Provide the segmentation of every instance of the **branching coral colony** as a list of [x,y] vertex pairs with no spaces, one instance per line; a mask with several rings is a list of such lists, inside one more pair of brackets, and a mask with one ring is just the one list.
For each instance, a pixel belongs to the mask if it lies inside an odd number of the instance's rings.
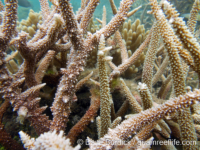
[[[69,0],[51,0],[53,6],[50,10],[48,0],[40,0],[41,8],[41,13],[34,17],[34,11],[28,16],[33,18],[21,23],[20,31],[17,30],[17,0],[5,0],[5,7],[0,3],[1,14],[0,55],[0,92],[2,97],[0,101],[0,144],[7,149],[67,149],[81,149],[81,143],[87,141],[90,149],[149,149],[159,145],[163,149],[175,149],[179,146],[186,150],[198,150],[198,140],[200,136],[200,107],[198,103],[200,99],[200,91],[198,87],[200,80],[200,46],[198,42],[199,32],[195,30],[199,7],[199,0],[195,0],[190,14],[190,18],[186,24],[172,5],[166,0],[162,0],[158,4],[157,0],[148,0],[151,8],[149,12],[155,20],[149,32],[146,32],[138,19],[133,25],[130,20],[125,24],[126,19],[134,14],[141,6],[130,11],[130,7],[134,4],[134,0],[121,0],[118,10],[113,0],[109,0],[114,16],[110,22],[106,24],[106,10],[104,6],[102,20],[98,19],[99,25],[93,23],[93,14],[100,0],[81,0],[81,7],[75,15]],[[17,114],[17,121],[22,124],[29,122],[37,136],[29,135],[22,129],[19,134],[24,147],[14,140],[3,123],[4,115],[11,106]],[[80,120],[72,127],[66,125],[71,121],[69,116],[75,103],[81,101],[77,96],[77,91],[83,89],[83,85],[89,89],[90,95],[90,106]],[[95,124],[97,138],[77,139],[89,124]],[[137,75],[127,75],[135,78],[127,81],[125,72],[127,68]],[[88,69],[89,59],[97,63],[97,68]],[[46,111],[48,102],[54,98],[50,108],[51,112]],[[122,64],[115,64],[116,60]],[[137,49],[131,52],[130,48]],[[116,102],[116,93],[119,97]],[[139,66],[144,61],[143,67]],[[114,53],[120,53],[120,57]],[[171,142],[175,139],[179,142]],[[26,25],[30,27],[21,27]]]

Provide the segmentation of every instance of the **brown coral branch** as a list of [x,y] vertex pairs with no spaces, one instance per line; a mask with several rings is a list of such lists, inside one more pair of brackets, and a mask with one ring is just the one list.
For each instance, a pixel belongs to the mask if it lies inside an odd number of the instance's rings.
[[115,71],[114,69],[110,75],[110,80],[111,80],[116,76],[120,75],[121,74],[129,68],[127,67],[129,67],[138,59],[140,55],[144,50],[150,41],[151,35],[151,31],[145,40],[140,46],[127,61],[119,65]]
[[136,134],[132,140],[127,143],[129,149],[134,148],[134,149],[139,147],[140,146],[140,142],[143,141],[147,140],[151,135],[151,131],[153,130],[157,123],[153,123],[151,124],[146,126],[140,131],[138,131],[140,132]]
[[111,123],[111,98],[109,84],[107,72],[106,65],[106,61],[110,61],[113,59],[108,56],[106,56],[106,54],[110,49],[111,51],[111,47],[105,47],[105,42],[104,35],[102,35],[99,43],[98,52],[98,66],[99,70],[100,88],[100,114],[101,120],[100,133],[100,137],[104,136],[107,132],[109,127],[110,127]]
[[46,84],[39,84],[41,85],[34,86],[30,88],[22,93],[17,93],[20,95],[13,96],[11,100],[11,102],[14,108],[14,111],[18,111],[18,114],[21,119],[25,119],[26,117],[30,121],[36,132],[36,133],[41,134],[41,133],[49,131],[50,124],[50,120],[48,120],[48,117],[44,114],[42,114],[43,112],[46,108],[46,106],[40,108],[39,105],[40,98],[35,98],[39,93],[38,91]]
[[12,37],[15,31],[15,29],[17,22],[17,9],[18,5],[17,4],[17,0],[11,0],[13,1],[5,0],[6,6],[3,22],[2,32],[0,36],[0,46],[1,44],[0,53],[0,74],[8,74],[7,70],[3,68],[5,64],[6,63],[4,59],[5,59],[5,52]]
[[146,84],[150,92],[152,92],[152,85],[153,69],[153,62],[154,62],[156,58],[157,49],[159,42],[158,44],[159,33],[157,32],[159,28],[157,24],[156,25],[156,21],[153,26],[152,36],[151,39],[148,51],[147,51],[143,67],[142,78],[142,82]]
[[115,35],[116,41],[118,44],[121,50],[121,54],[122,62],[123,64],[126,60],[127,62],[128,57],[128,53],[126,47],[126,46],[123,41],[121,34],[119,31],[119,30],[115,32]]
[[76,90],[77,91],[90,79],[93,74],[93,70],[92,72],[82,79],[77,83],[75,91]]
[[36,71],[35,76],[35,80],[36,80],[38,84],[42,83],[42,80],[45,74],[46,70],[47,70],[50,63],[55,55],[55,51],[49,50],[46,55],[41,61],[41,62]]
[[190,31],[190,32],[194,34],[195,28],[197,21],[198,12],[200,8],[200,4],[199,0],[195,0],[195,2],[193,4],[192,8],[190,12],[190,17],[188,21],[187,20],[187,25]]
[[[159,68],[158,69],[156,73],[153,77],[152,80],[152,86],[154,86],[160,78],[161,77],[162,79],[161,75],[162,76],[165,69],[169,63],[169,58],[170,57],[166,56],[163,61]],[[166,80],[165,78],[164,82]]]
[[136,13],[142,6],[139,6],[127,14],[127,17],[129,17]]
[[3,103],[2,105],[1,103],[0,110],[0,124],[2,121],[3,115],[6,111],[9,106],[10,106],[10,102],[7,100],[6,99]]
[[88,3],[86,8],[84,9],[84,13],[81,20],[80,24],[80,28],[83,29],[83,33],[85,33],[90,20],[91,19],[94,12],[99,2],[99,0],[90,0],[89,3]]
[[117,14],[117,9],[115,5],[114,0],[109,0],[112,10],[114,15]]
[[60,0],[59,1],[58,0],[59,6],[61,10],[62,16],[65,22],[65,24],[67,28],[68,35],[73,46],[76,52],[77,51],[84,50],[83,43],[83,36],[78,26],[78,22],[77,21],[71,5],[69,1],[67,0]]
[[72,146],[75,142],[77,137],[80,133],[84,131],[84,130],[87,126],[89,123],[94,121],[94,118],[97,114],[98,109],[99,111],[100,103],[100,97],[95,95],[92,91],[91,94],[92,94],[91,97],[91,104],[89,108],[85,114],[76,125],[74,125],[72,129],[69,132],[67,136],[67,138],[69,138]]
[[48,0],[39,0],[40,2],[41,9],[43,18],[43,21],[47,19],[50,13]]
[[[5,0],[6,5],[4,21],[3,22],[3,28],[2,32],[4,37],[4,42],[9,42],[11,39],[15,31],[15,29],[17,21],[17,10],[18,6],[17,4],[17,0],[11,0],[13,1],[7,0]],[[2,42],[2,39],[1,40]]]
[[128,87],[126,85],[123,79],[120,79],[124,92],[126,97],[128,101],[131,106],[132,109],[134,113],[138,113],[142,111],[142,108],[135,98],[132,94]]

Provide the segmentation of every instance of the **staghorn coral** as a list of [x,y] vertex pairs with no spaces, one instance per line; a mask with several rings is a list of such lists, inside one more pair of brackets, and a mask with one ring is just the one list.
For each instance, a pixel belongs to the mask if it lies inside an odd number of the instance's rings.
[[[139,19],[135,20],[135,22],[131,23],[131,19],[128,20],[128,21],[123,24],[123,28],[121,30],[122,37],[124,42],[125,42],[126,48],[128,51],[128,57],[131,57],[132,55],[141,44],[146,38],[149,32],[148,30],[146,33],[143,24],[142,26]],[[133,75],[139,71],[139,67],[143,64],[145,56],[145,51],[140,54],[139,59],[135,62],[127,69],[123,75],[125,78],[129,78],[133,77]],[[116,50],[112,51],[113,61],[114,64],[117,65],[121,64],[121,48],[116,48]],[[113,37],[116,38],[116,44],[120,42],[117,41],[117,37]],[[117,45],[114,47],[118,47]],[[117,36],[116,34],[115,36]]]
[[111,115],[111,109],[110,104],[111,106],[111,100],[109,84],[106,67],[106,61],[111,61],[112,59],[112,57],[106,56],[106,53],[112,48],[110,47],[105,47],[105,40],[103,35],[102,35],[99,43],[98,60],[99,73],[100,85],[100,109],[101,107],[100,114],[100,133],[100,137],[102,137],[107,133],[109,126],[110,128],[111,122],[111,118],[110,113]]
[[[200,91],[188,88],[186,78],[190,78],[188,71],[193,71],[199,75],[199,44],[184,22],[170,3],[164,0],[159,3],[155,0],[150,0],[151,12],[156,20],[148,35],[138,19],[131,25],[132,20],[125,20],[134,12],[140,8],[140,6],[129,12],[134,0],[121,0],[120,7],[116,8],[114,1],[110,0],[111,5],[114,16],[110,21],[106,20],[106,8],[103,9],[103,15],[100,27],[96,27],[92,19],[94,12],[100,0],[82,0],[80,10],[75,14],[69,0],[51,1],[55,6],[50,9],[47,0],[40,0],[41,8],[41,16],[33,17],[35,22],[42,21],[34,35],[28,40],[29,34],[16,30],[17,10],[17,0],[7,0],[5,4],[5,12],[2,13],[3,17],[0,33],[0,92],[2,101],[1,108],[6,108],[11,104],[19,122],[25,124],[29,122],[39,137],[30,139],[23,131],[33,134],[25,129],[19,133],[25,148],[30,149],[49,149],[53,148],[62,149],[79,149],[80,145],[73,148],[77,144],[75,139],[85,140],[87,135],[93,139],[88,139],[89,149],[149,149],[154,138],[164,142],[172,136],[181,141],[197,141],[199,136],[199,104],[194,104],[200,101]],[[1,125],[1,145],[17,144],[4,130],[5,126]],[[142,70],[135,75],[134,71],[127,73],[132,66],[141,63],[141,54],[147,50],[147,58],[143,56],[142,60],[146,59]],[[183,145],[183,149],[197,149],[198,145]],[[147,85],[139,83],[139,97],[136,87],[141,77]],[[124,73],[126,77],[136,76],[136,78],[123,82]],[[166,149],[175,148],[177,145],[166,145]],[[17,54],[21,54],[21,63],[18,63]],[[0,118],[5,114],[6,109],[0,112]],[[87,70],[91,66],[95,67],[96,61],[98,68]],[[10,48],[15,52],[7,55]],[[119,46],[120,50],[118,56],[115,55]],[[195,13],[191,13],[191,18],[195,18]],[[92,103],[88,109],[90,98]],[[105,65],[107,60],[110,68]],[[91,93],[91,99],[88,93],[89,89]],[[195,22],[191,28],[195,29]],[[43,97],[50,97],[46,101]],[[95,61],[89,64],[90,59]],[[144,111],[141,105],[141,99],[143,104]],[[146,13],[147,7],[142,11]],[[150,143],[145,146],[145,141]],[[94,118],[100,113],[100,117]],[[80,148],[86,148],[85,144]],[[160,40],[158,34],[162,36]],[[199,78],[194,79],[199,82]],[[169,95],[172,99],[168,100]],[[107,47],[111,45],[112,49]],[[106,54],[108,50],[112,51]]]
[[[110,130],[107,135],[106,135],[98,141],[96,143],[91,140],[89,140],[90,145],[91,143],[90,149],[106,149],[111,148],[114,146],[112,141],[118,141],[127,139],[130,135],[130,134],[135,132],[141,128],[154,122],[159,120],[164,117],[164,116],[174,112],[175,111],[180,111],[181,109],[189,106],[189,104],[193,104],[196,103],[196,100],[199,100],[199,96],[200,92],[199,90],[197,90],[193,93],[191,92],[183,96],[179,96],[178,98],[172,99],[161,105],[145,111],[126,120],[120,124],[117,128],[113,129]],[[109,141],[111,142],[106,142]]]
[[22,20],[20,21],[22,22],[18,22],[18,24],[17,28],[19,32],[22,31],[24,31],[28,33],[29,34],[28,36],[28,40],[29,40],[34,36],[36,32],[39,28],[39,25],[43,24],[42,23],[42,18],[41,13],[37,13],[35,12],[31,9],[29,13],[28,17],[25,21],[24,19]]

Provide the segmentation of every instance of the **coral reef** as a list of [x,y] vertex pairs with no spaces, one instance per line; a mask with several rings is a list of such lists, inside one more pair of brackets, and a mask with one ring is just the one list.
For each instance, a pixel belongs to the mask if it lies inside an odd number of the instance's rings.
[[[27,19],[17,23],[17,0],[5,0],[5,6],[0,2],[1,19],[0,42],[0,143],[4,149],[57,150],[81,149],[88,148],[92,150],[97,149],[105,150],[110,149],[128,149],[133,150],[157,148],[166,149],[176,149],[180,147],[185,150],[195,150],[199,148],[198,142],[200,138],[200,92],[199,88],[200,80],[200,58],[199,31],[196,27],[200,1],[189,2],[191,6],[190,17],[187,23],[180,16],[175,7],[166,0],[157,1],[157,0],[142,1],[132,0],[121,0],[118,8],[113,0],[107,1],[111,8],[113,15],[111,20],[107,20],[106,6],[103,7],[102,18],[95,18],[94,13],[100,1],[96,0],[81,0],[81,6],[75,14],[70,0],[51,0],[53,7],[49,7],[48,0],[39,0],[41,7],[41,12],[35,12],[31,9]],[[134,19],[139,15],[139,19]]]

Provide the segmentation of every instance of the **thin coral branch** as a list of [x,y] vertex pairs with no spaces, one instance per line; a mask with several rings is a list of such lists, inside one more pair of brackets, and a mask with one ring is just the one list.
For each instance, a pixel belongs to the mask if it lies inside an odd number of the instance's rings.
[[1,46],[0,51],[0,70],[1,68],[0,74],[8,74],[7,70],[3,68],[6,63],[4,59],[5,59],[5,52],[12,37],[15,31],[15,28],[17,24],[17,9],[18,5],[17,4],[17,0],[14,0],[12,1],[7,0],[5,1],[6,5],[5,13],[4,17],[2,29],[2,32],[0,36],[0,42]]
[[35,76],[35,80],[36,80],[38,84],[42,83],[42,80],[49,65],[55,54],[55,51],[49,50],[51,51],[48,51],[46,55],[42,60],[36,71]]
[[136,8],[127,14],[127,17],[129,17],[136,13],[142,6],[140,6]]
[[111,96],[110,95],[110,91],[108,78],[107,73],[106,65],[106,61],[110,61],[113,59],[111,59],[107,56],[106,55],[107,51],[108,51],[112,48],[110,47],[105,47],[105,42],[104,35],[102,35],[100,41],[99,45],[98,58],[99,75],[100,81],[100,110],[101,124],[100,133],[100,137],[102,137],[107,133],[109,126],[110,128],[111,122],[111,117],[110,112],[111,114],[111,109],[110,104],[111,106],[110,100]]
[[143,71],[142,76],[142,82],[148,85],[147,86],[149,89],[151,93],[152,90],[152,84],[153,68],[153,63],[155,60],[157,51],[158,43],[159,33],[157,32],[159,29],[160,28],[156,25],[156,21],[153,26],[152,36],[151,39],[148,51],[147,52],[144,63]]
[[123,63],[128,60],[128,53],[126,47],[124,43],[121,35],[119,31],[116,31],[115,34],[116,41],[118,44],[121,50],[121,54],[122,62]]
[[117,9],[115,5],[114,0],[109,0],[112,10],[114,15],[117,14]]
[[187,25],[190,31],[190,32],[194,34],[195,29],[197,21],[198,12],[200,8],[200,4],[199,0],[195,0],[195,2],[193,4],[192,8],[190,12],[190,17],[188,21],[187,20]]
[[161,76],[162,80],[165,79],[164,82],[166,79],[162,77],[164,71],[169,63],[169,58],[170,57],[166,56],[163,61],[159,68],[158,69],[155,75],[153,76],[152,81],[152,86],[154,86],[160,78]]
[[90,79],[93,74],[93,72],[91,72],[91,73],[79,81],[76,85],[76,91],[77,91]]
[[72,146],[73,145],[74,145],[76,139],[79,134],[84,131],[84,130],[87,126],[89,123],[94,121],[94,118],[97,114],[98,109],[99,111],[100,104],[100,100],[99,96],[97,96],[91,91],[92,96],[91,97],[91,104],[89,108],[85,114],[75,126],[73,126],[73,127],[69,132],[67,136],[67,138],[69,138]]
[[84,34],[86,30],[90,20],[91,19],[97,5],[98,5],[99,1],[100,0],[90,0],[88,4],[87,5],[87,6],[84,10],[84,12],[83,16],[81,20],[80,27],[83,31]]
[[149,88],[148,90],[148,86],[144,83],[139,82],[138,85],[138,90],[140,94],[142,100],[143,106],[143,110],[145,110],[151,108],[153,105],[153,101]]
[[156,123],[152,123],[152,124],[146,126],[138,133],[136,135],[132,140],[127,143],[129,149],[134,148],[134,149],[139,147],[141,145],[142,141],[143,141],[147,140],[150,136],[151,131],[153,130],[156,125]]
[[49,5],[47,0],[39,0],[40,2],[41,9],[43,18],[43,20],[46,20],[47,19],[49,14],[50,14],[50,12],[49,8],[50,10]]
[[120,79],[124,92],[126,97],[129,102],[129,104],[130,104],[132,109],[134,113],[138,113],[142,111],[143,109],[142,108],[135,98],[132,94],[128,87],[126,85],[123,79]]
[[150,41],[151,35],[151,34],[150,32],[148,36],[145,40],[140,46],[127,61],[118,66],[116,70],[113,70],[111,74],[110,75],[110,80],[112,80],[115,76],[119,76],[121,74],[125,71],[126,71],[128,67],[129,67],[138,59],[140,55],[144,50]]

